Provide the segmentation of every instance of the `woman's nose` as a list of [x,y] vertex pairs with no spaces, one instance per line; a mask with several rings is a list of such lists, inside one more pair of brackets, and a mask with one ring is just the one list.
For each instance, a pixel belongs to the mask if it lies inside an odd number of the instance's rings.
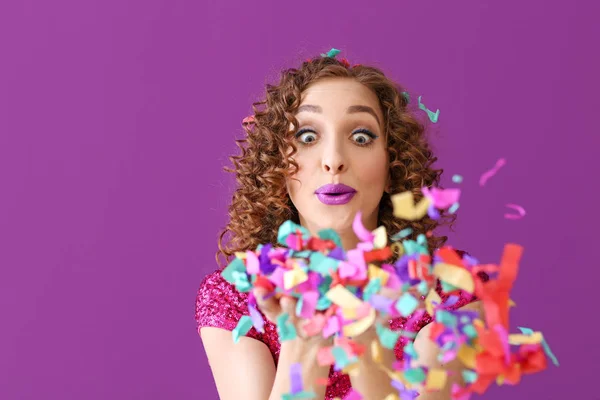
[[343,172],[346,168],[347,164],[344,158],[343,151],[339,148],[339,144],[331,143],[324,147],[324,153],[322,159],[322,165],[323,171],[329,173],[333,174],[337,174]]

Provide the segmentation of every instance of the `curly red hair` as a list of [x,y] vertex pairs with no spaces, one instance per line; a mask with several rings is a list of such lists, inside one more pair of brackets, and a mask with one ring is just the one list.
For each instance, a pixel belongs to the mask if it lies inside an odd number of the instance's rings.
[[300,106],[301,95],[308,85],[324,78],[351,78],[368,87],[377,95],[384,118],[383,122],[389,153],[390,193],[384,193],[379,206],[378,225],[384,225],[390,236],[405,228],[411,228],[413,232],[409,237],[414,239],[420,233],[431,232],[427,237],[429,249],[435,249],[444,245],[448,236],[435,236],[432,231],[442,225],[453,225],[456,215],[442,211],[439,219],[435,220],[427,216],[417,221],[406,221],[394,217],[390,195],[410,190],[417,201],[422,198],[421,187],[438,186],[443,170],[431,168],[436,160],[426,139],[424,124],[416,119],[408,108],[408,98],[403,95],[403,88],[386,77],[382,71],[376,67],[361,65],[351,65],[345,60],[338,60],[332,57],[318,57],[304,62],[299,69],[292,68],[284,70],[277,85],[266,84],[266,99],[253,103],[254,118],[246,119],[243,124],[245,138],[236,140],[241,153],[230,158],[234,167],[224,169],[235,174],[237,185],[228,210],[229,221],[219,236],[216,260],[220,265],[222,256],[227,263],[235,252],[255,249],[259,244],[276,243],[278,227],[287,219],[299,223],[298,214],[286,190],[285,180],[299,168],[292,158],[297,150],[291,133],[299,128],[294,112]]

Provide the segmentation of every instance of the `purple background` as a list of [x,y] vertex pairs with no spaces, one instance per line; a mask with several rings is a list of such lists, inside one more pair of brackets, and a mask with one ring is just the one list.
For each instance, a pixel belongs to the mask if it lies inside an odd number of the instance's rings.
[[[498,262],[504,243],[512,241],[526,246],[520,274],[512,295],[518,306],[511,313],[511,328],[526,326],[543,331],[561,363],[514,386],[492,387],[485,399],[598,399],[596,371],[600,353],[590,313],[598,272],[590,256],[598,231],[592,189],[597,185],[599,81],[597,6],[591,1],[443,1],[335,2],[258,2],[154,0],[136,1],[3,1],[0,9],[0,399],[211,399],[217,396],[193,318],[195,293],[202,276],[215,268],[216,234],[225,222],[233,181],[224,172],[243,118],[249,114],[251,102],[263,96],[265,82],[275,80],[279,70],[336,46],[353,63],[375,64],[422,98],[427,107],[441,110],[434,139],[447,186],[453,173],[464,175],[460,217],[450,243],[473,253],[483,262]],[[508,163],[483,189],[476,184],[481,173],[492,167],[500,156]],[[504,220],[505,203],[519,203],[529,212],[523,220]]]

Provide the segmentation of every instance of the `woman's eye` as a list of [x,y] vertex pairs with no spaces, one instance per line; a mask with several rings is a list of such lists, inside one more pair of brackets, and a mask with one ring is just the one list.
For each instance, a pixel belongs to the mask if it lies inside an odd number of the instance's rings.
[[298,140],[303,143],[311,143],[317,140],[317,135],[313,132],[306,132],[297,136]]
[[358,144],[363,145],[367,144],[373,140],[370,136],[364,133],[357,133],[353,134],[353,136],[354,141]]

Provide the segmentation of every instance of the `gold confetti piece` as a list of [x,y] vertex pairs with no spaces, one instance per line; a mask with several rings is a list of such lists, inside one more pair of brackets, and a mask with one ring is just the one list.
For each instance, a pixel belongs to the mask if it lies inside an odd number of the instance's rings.
[[540,344],[543,340],[543,336],[541,332],[535,332],[531,335],[519,334],[509,334],[509,344],[513,345],[530,344]]
[[383,362],[383,358],[381,346],[379,343],[380,342],[376,339],[371,342],[371,353],[373,361],[377,363],[381,363]]
[[442,281],[471,293],[474,291],[474,283],[473,278],[470,272],[464,268],[459,266],[443,263],[437,263],[432,273]]
[[404,253],[404,246],[399,242],[395,242],[391,244],[390,248],[393,253],[394,254],[398,257],[401,257]]
[[390,394],[383,399],[385,400],[400,400],[400,399],[397,394],[393,393]]
[[471,347],[466,345],[462,345],[459,349],[457,356],[458,358],[467,368],[476,369],[476,355],[477,353],[475,349]]
[[368,267],[368,276],[369,280],[373,280],[374,279],[379,278],[382,286],[385,286],[389,278],[389,273],[373,264],[369,264]]
[[442,303],[441,302],[441,298],[438,294],[434,289],[431,289],[425,299],[426,310],[429,315],[432,316],[434,315],[432,302],[436,302],[438,304]]
[[236,252],[234,253],[236,257],[236,258],[241,259],[246,259],[246,252]]
[[508,301],[509,307],[516,307],[516,303],[511,299],[509,299],[509,303]]
[[434,368],[429,369],[426,381],[425,386],[428,390],[440,390],[446,385],[447,377],[447,373],[445,370]]
[[505,379],[503,375],[499,375],[496,380],[497,385],[499,386],[503,385],[504,381],[504,379]]
[[326,297],[333,303],[341,307],[345,308],[356,309],[362,306],[363,302],[351,292],[342,285],[339,284],[332,288],[326,293]]
[[414,205],[414,197],[412,192],[407,191],[402,193],[396,194],[391,197],[394,211],[393,212],[394,216],[402,219],[412,221],[421,219],[426,214],[431,201],[428,197],[423,197],[418,204]]
[[363,333],[374,323],[376,316],[376,312],[374,308],[371,308],[368,316],[360,320],[344,326],[343,331],[344,336],[351,337],[355,337]]
[[387,243],[387,232],[385,226],[382,225],[373,231],[372,232],[374,236],[373,243],[375,249],[380,249],[386,247]]
[[342,314],[345,320],[353,320],[357,318],[357,309],[353,308],[342,308]]
[[308,280],[308,275],[304,270],[297,268],[284,272],[284,289],[288,290]]

